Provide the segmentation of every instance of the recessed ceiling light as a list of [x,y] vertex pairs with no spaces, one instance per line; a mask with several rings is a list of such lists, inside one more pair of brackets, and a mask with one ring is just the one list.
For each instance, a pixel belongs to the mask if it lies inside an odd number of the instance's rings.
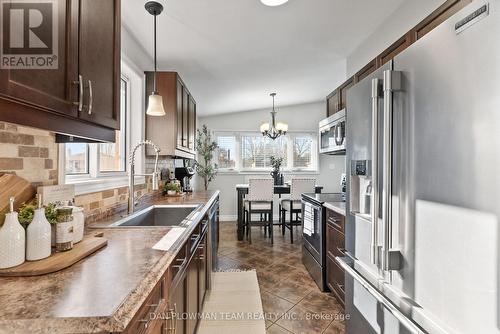
[[278,6],[283,4],[289,1],[287,0],[260,0],[264,5],[271,6]]

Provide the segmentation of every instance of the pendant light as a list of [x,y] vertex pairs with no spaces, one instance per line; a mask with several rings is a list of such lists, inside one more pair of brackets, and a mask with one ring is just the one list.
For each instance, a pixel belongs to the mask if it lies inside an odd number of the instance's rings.
[[157,16],[163,11],[163,6],[159,3],[154,1],[150,1],[145,4],[145,8],[154,18],[154,65],[153,86],[153,90],[151,94],[148,98],[148,106],[146,114],[152,116],[162,116],[166,115],[163,104],[162,96],[158,94],[156,83],[157,61],[157,41],[156,32],[157,34],[156,20]]
[[274,140],[281,136],[286,134],[288,130],[288,124],[280,122],[276,123],[275,99],[276,93],[271,93],[270,95],[273,100],[273,105],[271,113],[271,123],[264,123],[260,126],[260,130],[263,136],[266,136]]

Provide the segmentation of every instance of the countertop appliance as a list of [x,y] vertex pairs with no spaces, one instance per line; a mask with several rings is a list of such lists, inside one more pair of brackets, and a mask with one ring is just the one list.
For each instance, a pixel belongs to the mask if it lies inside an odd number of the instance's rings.
[[[348,91],[347,136],[349,140],[346,147],[347,179],[346,256],[335,259],[346,272],[346,312],[351,318],[346,324],[348,334],[385,333],[500,333],[499,292],[498,228],[500,217],[500,176],[498,169],[500,158],[500,57],[500,0],[488,2],[475,1],[449,19]],[[363,197],[371,191],[369,211]]]
[[302,215],[303,239],[302,262],[322,292],[323,291],[328,291],[326,284],[326,219],[325,209],[322,203],[329,202],[342,202],[342,195],[338,193],[334,193],[312,194],[302,194]]
[[346,110],[344,109],[331,116],[319,122],[319,131],[320,153],[325,154],[337,155],[341,154],[345,154],[346,134],[345,136],[346,118]]
[[191,167],[176,167],[175,170],[175,179],[180,180],[182,189],[185,192],[191,192],[193,191],[190,180],[195,174],[195,170]]

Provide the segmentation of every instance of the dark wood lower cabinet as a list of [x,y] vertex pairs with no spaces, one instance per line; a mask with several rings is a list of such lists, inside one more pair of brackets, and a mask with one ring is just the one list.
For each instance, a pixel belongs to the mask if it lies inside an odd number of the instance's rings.
[[172,287],[172,291],[170,293],[170,297],[168,302],[168,306],[172,312],[173,318],[169,321],[171,321],[170,329],[169,329],[172,333],[181,334],[185,334],[187,325],[185,315],[187,311],[186,298],[187,277],[186,272],[182,272],[184,273],[180,273],[181,276],[176,286]]
[[198,262],[199,268],[198,275],[199,289],[198,300],[198,304],[199,312],[203,312],[203,305],[207,289],[207,285],[208,281],[207,275],[211,273],[208,272],[208,263],[207,259],[208,245],[207,240],[208,242],[208,233],[206,233],[202,240],[198,249]]
[[327,258],[327,285],[339,302],[343,305],[345,305],[345,274],[342,268],[338,266],[335,260],[328,255]]
[[[196,227],[191,236],[178,253],[172,264],[150,294],[123,333],[130,334],[192,334],[196,333],[200,319],[199,314],[203,308],[203,304],[208,287],[208,276],[211,272],[207,259],[208,247],[210,243],[208,232],[208,216]],[[152,313],[159,315],[158,317],[151,317]]]
[[327,269],[326,278],[328,288],[329,288],[341,304],[344,305],[345,301],[345,294],[344,290],[345,280],[345,274],[342,268],[336,263],[335,256],[344,257],[345,239],[345,217],[331,210],[326,209],[326,213],[327,218],[326,239],[327,258],[326,265]]
[[197,252],[195,252],[192,259],[189,264],[187,270],[187,316],[186,327],[187,329],[186,334],[194,334],[196,330],[197,320],[196,316],[199,310],[198,298],[199,294],[199,282],[198,267]]

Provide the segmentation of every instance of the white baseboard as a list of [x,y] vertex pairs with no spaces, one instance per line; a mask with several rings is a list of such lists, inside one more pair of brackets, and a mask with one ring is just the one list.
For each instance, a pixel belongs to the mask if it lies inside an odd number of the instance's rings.
[[223,222],[232,221],[237,221],[237,215],[220,215],[219,218],[220,221],[225,221]]

